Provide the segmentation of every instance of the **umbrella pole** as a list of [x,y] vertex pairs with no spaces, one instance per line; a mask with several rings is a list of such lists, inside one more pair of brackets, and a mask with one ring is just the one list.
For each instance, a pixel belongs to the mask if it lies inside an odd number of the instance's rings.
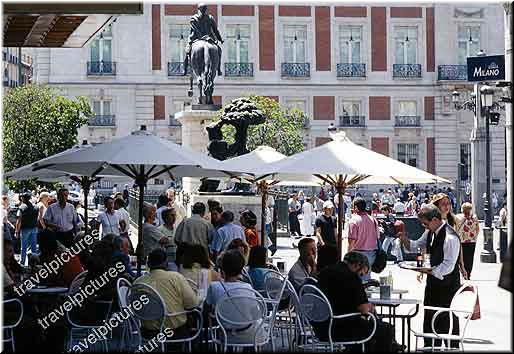
[[267,186],[265,181],[260,182],[261,194],[261,236],[260,245],[264,246],[265,244],[265,215],[267,196]]
[[344,223],[344,215],[343,206],[344,202],[343,199],[343,195],[345,191],[345,187],[343,182],[342,181],[342,176],[339,176],[339,179],[335,187],[339,196],[338,201],[338,246],[340,254],[341,257],[342,255],[342,238]]
[[137,273],[138,277],[141,276],[141,267],[143,259],[143,246],[142,242],[143,238],[143,232],[142,228],[143,222],[143,214],[144,192],[144,183],[141,179],[138,183],[139,189],[138,222],[138,242],[136,250],[137,260]]

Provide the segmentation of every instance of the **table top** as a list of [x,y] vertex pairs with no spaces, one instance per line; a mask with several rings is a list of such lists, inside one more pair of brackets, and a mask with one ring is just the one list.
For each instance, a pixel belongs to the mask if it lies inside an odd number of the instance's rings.
[[28,293],[39,293],[54,294],[58,294],[67,293],[69,289],[65,287],[42,286],[37,286],[26,291]]
[[393,305],[414,304],[421,304],[422,300],[415,299],[395,298],[386,299],[376,298],[371,298],[367,300],[372,304],[379,305]]
[[[368,293],[375,294],[380,294],[380,288],[378,287],[370,287],[364,290]],[[391,292],[391,294],[405,294],[409,292],[408,290],[402,289],[392,289]]]

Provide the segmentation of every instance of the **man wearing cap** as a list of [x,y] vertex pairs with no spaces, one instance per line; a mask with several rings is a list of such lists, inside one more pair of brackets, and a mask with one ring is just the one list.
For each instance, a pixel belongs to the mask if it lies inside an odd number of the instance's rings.
[[337,223],[337,219],[333,214],[334,206],[332,202],[328,200],[323,203],[323,214],[317,217],[315,223],[315,233],[318,240],[318,246],[322,246],[326,244],[332,246],[337,247],[336,233]]

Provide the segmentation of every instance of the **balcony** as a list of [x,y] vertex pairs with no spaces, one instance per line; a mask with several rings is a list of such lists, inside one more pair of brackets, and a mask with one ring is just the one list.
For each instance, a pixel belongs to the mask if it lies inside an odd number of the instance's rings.
[[421,121],[420,116],[396,116],[395,119],[395,127],[421,127]]
[[364,63],[341,63],[337,64],[337,77],[366,77],[366,64]]
[[310,63],[282,63],[281,66],[281,77],[296,78],[309,78],[310,76]]
[[180,127],[182,126],[180,122],[173,116],[175,115],[170,115],[169,120],[169,126],[172,127]]
[[224,64],[225,68],[225,76],[228,77],[253,77],[253,63],[226,63]]
[[[184,71],[184,62],[168,62],[168,76],[185,76]],[[191,76],[191,67],[189,64],[188,69],[186,74]]]
[[450,80],[467,81],[467,65],[438,65],[438,80]]
[[90,118],[88,122],[88,126],[93,127],[114,127],[116,126],[115,115],[94,115],[96,116]]
[[116,74],[116,62],[104,61],[90,61],[92,62],[87,62],[87,75],[92,76],[115,76]]
[[339,127],[365,127],[365,117],[363,116],[350,116],[346,115],[344,116],[339,116]]
[[420,78],[422,77],[421,72],[421,64],[393,64],[393,78]]

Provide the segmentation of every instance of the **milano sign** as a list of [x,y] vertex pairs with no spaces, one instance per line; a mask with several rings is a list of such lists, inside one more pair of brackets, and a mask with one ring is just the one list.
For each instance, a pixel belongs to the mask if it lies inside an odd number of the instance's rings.
[[469,57],[467,59],[467,75],[468,81],[472,82],[487,81],[496,81],[505,79],[505,62],[504,55],[497,55],[495,56]]

